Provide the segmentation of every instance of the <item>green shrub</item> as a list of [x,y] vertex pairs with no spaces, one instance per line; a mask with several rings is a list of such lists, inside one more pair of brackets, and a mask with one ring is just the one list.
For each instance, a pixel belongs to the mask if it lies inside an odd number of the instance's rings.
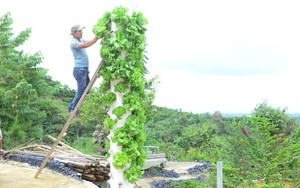
[[283,186],[278,183],[272,183],[268,184],[264,184],[260,187],[263,188],[284,188],[284,186]]
[[206,188],[207,186],[202,182],[200,182],[196,180],[184,180],[182,181],[172,182],[171,185],[172,188]]
[[204,152],[197,148],[190,148],[187,152],[186,157],[185,155],[186,160],[194,161],[197,160],[203,160],[208,158],[207,155],[204,154]]
[[166,153],[166,158],[171,161],[176,160],[182,160],[184,158],[185,154],[185,153],[184,149],[177,145],[168,144],[168,145],[163,144],[165,145],[160,145],[160,148],[162,152]]
[[99,154],[97,150],[98,149],[98,145],[93,143],[93,138],[91,137],[81,137],[75,141],[74,142],[72,147],[83,153],[87,154],[96,155],[94,154]]

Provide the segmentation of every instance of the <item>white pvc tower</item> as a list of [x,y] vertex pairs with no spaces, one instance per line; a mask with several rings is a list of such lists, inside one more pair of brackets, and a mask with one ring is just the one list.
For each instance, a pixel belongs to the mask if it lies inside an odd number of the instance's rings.
[[[117,122],[110,131],[110,133],[108,136],[108,138],[110,142],[110,148],[109,152],[110,156],[109,155],[108,161],[110,164],[110,178],[108,182],[109,182],[110,188],[133,188],[135,184],[132,184],[125,180],[124,177],[123,173],[129,166],[119,170],[114,167],[112,163],[114,162],[113,157],[116,153],[121,152],[121,147],[116,144],[118,143],[113,143],[111,139],[113,136],[116,129],[120,127],[124,126],[127,117],[131,115],[131,111],[127,111]],[[111,119],[117,119],[116,115],[112,113],[113,109],[114,109],[120,106],[123,106],[123,95],[127,93],[122,94],[119,93],[114,91],[114,86],[123,80],[121,79],[117,80],[115,80],[111,81],[110,86],[111,86],[110,91],[116,94],[116,101],[113,103],[109,109],[108,114],[109,115]],[[121,28],[116,28],[116,25],[113,21],[111,30],[114,31]],[[125,59],[126,55],[126,51],[121,53],[121,59]],[[114,33],[113,32],[112,37],[114,37]]]

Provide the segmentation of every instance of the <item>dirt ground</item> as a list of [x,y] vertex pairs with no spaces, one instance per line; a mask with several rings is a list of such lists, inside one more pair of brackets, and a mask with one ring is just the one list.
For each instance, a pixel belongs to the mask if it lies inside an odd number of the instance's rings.
[[194,166],[202,164],[203,163],[195,162],[167,162],[166,166],[164,169],[169,171],[172,170],[173,170],[181,176],[178,178],[157,177],[147,178],[146,178],[138,180],[136,184],[139,186],[141,186],[143,188],[151,188],[150,183],[154,181],[167,180],[180,180],[196,178],[199,175],[192,175],[188,173],[187,169],[194,167]]
[[97,188],[97,186],[87,181],[79,181],[72,178],[59,174],[47,169],[43,169],[42,173],[38,177],[38,179],[33,178],[38,170],[38,167],[32,167],[27,164],[14,162],[10,161],[0,160],[0,187],[3,188],[42,188]]
[[[36,180],[34,177],[38,169],[37,167],[33,167],[28,165],[28,164],[9,161],[4,160],[0,160],[0,188],[28,188],[26,187],[34,188],[99,188],[91,182],[85,181],[79,181],[69,177],[60,174],[44,168],[42,172]],[[173,170],[181,176],[177,178],[156,177],[141,179],[136,183],[143,188],[150,188],[150,184],[152,181],[167,180],[177,180],[195,178],[196,176],[188,174],[187,169],[195,166],[201,164],[196,162],[168,162],[165,169],[168,170]]]

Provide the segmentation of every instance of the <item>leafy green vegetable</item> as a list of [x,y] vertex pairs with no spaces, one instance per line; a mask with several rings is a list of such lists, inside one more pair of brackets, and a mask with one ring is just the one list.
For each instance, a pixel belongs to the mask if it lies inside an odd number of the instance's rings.
[[[144,76],[145,72],[144,57],[143,53],[146,47],[145,26],[147,22],[142,13],[135,12],[130,16],[126,7],[118,7],[106,13],[97,23],[93,28],[93,31],[96,36],[103,36],[102,45],[100,54],[104,62],[99,73],[104,79],[100,89],[104,94],[101,102],[107,107],[113,108],[112,105],[118,95],[122,97],[123,106],[118,106],[111,111],[120,120],[127,110],[132,114],[126,118],[125,124],[115,130],[112,135],[111,141],[122,147],[122,153],[118,153],[113,156],[113,166],[117,169],[121,169],[128,165],[130,166],[124,172],[124,178],[131,183],[135,182],[143,175],[141,170],[146,160],[146,155],[143,148],[146,138],[144,133],[145,119],[145,104],[144,100],[145,96],[144,85],[145,81]],[[107,129],[111,130],[118,120],[114,120],[110,118],[106,118],[104,124]],[[113,85],[110,85],[110,90],[108,85],[113,83],[114,80],[122,80],[118,84],[114,85],[114,90],[111,89]],[[111,33],[112,22],[116,24],[117,30]]]
[[115,93],[111,92],[108,93],[103,96],[102,95],[101,101],[105,107],[109,107],[116,99],[116,97]]
[[114,109],[113,109],[112,113],[116,115],[118,119],[121,119],[122,115],[124,115],[126,113],[126,109],[122,106],[120,106],[118,107]]
[[113,157],[114,161],[113,164],[116,169],[121,169],[125,167],[129,162],[130,164],[130,160],[128,156],[124,153],[116,153]]
[[133,183],[140,179],[141,178],[143,173],[142,172],[141,167],[133,165],[130,168],[125,170],[124,172],[124,176],[127,181],[128,179],[128,182]]
[[115,92],[124,93],[125,93],[128,88],[127,84],[123,82],[118,82],[120,83],[116,84],[114,90],[115,88]]
[[104,123],[104,127],[109,130],[111,130],[113,127],[117,122],[116,118],[115,120],[114,120],[109,117],[107,117],[106,119],[105,117]]

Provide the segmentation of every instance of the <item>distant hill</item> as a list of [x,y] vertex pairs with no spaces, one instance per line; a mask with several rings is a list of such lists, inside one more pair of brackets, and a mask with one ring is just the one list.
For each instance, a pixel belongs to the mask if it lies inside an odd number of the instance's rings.
[[252,115],[249,113],[222,113],[223,117],[239,117]]
[[[222,113],[223,117],[239,117],[252,115],[249,113]],[[297,119],[299,123],[300,121],[300,113],[289,113],[289,115]]]
[[288,114],[291,115],[293,117],[295,117],[298,121],[299,123],[300,121],[300,113],[290,113],[292,114]]

